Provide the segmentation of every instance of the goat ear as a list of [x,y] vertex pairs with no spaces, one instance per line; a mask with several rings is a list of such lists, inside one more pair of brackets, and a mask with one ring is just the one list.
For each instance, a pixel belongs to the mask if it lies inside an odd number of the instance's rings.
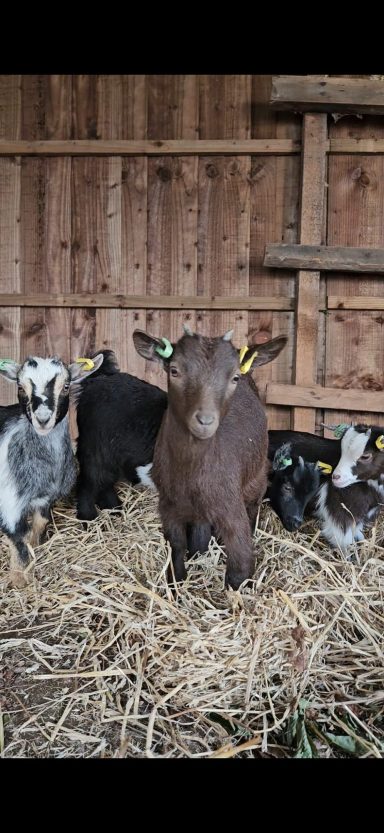
[[79,359],[69,365],[69,371],[71,380],[71,384],[80,383],[86,378],[98,370],[102,364],[104,359],[104,355],[101,352],[91,359]]
[[165,369],[169,363],[169,360],[173,352],[173,347],[167,339],[159,338],[151,336],[140,330],[135,330],[133,333],[133,340],[136,351],[144,358],[150,361],[156,361],[163,365]]
[[8,381],[16,381],[18,373],[22,365],[15,362],[11,360],[6,359],[2,360],[0,358],[0,374],[4,376]]
[[279,471],[284,469],[293,464],[291,456],[292,448],[292,443],[287,442],[289,443],[285,443],[276,450],[273,461],[272,466],[274,471]]
[[263,365],[270,362],[276,358],[287,343],[287,336],[279,336],[267,342],[255,345],[250,345],[244,354],[244,348],[239,352],[240,356],[240,368],[242,373],[252,372],[255,367]]

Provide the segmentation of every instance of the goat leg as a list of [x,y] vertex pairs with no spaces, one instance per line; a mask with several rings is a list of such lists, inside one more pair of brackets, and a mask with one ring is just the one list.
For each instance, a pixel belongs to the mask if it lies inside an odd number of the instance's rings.
[[212,536],[212,529],[210,523],[201,523],[197,524],[187,524],[187,546],[190,557],[199,553],[201,554],[206,552],[208,548],[209,542]]
[[[184,581],[187,574],[184,561],[187,548],[187,539],[186,528],[183,524],[171,522],[163,526],[165,539],[170,543],[172,551],[172,562],[174,575],[176,582]],[[173,576],[171,567],[169,566],[167,576],[169,584],[173,582]]]
[[21,589],[29,583],[25,575],[24,571],[29,562],[29,552],[27,546],[28,525],[25,518],[18,523],[14,533],[7,532],[10,545],[10,581],[13,586]]
[[35,510],[33,514],[31,531],[30,532],[30,543],[32,547],[37,547],[45,538],[45,532],[47,524],[50,518],[50,506],[43,506]]
[[255,566],[255,554],[253,550],[252,537],[250,527],[249,518],[244,505],[243,510],[238,513],[237,516],[232,518],[226,517],[225,521],[222,519],[216,524],[227,553],[227,568],[225,578],[225,586],[237,590],[244,581],[251,578],[253,574]]

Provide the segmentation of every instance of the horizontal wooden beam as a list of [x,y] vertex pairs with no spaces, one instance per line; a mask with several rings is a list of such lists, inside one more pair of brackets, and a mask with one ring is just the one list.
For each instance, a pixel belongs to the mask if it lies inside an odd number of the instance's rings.
[[341,139],[336,139],[332,138],[329,143],[329,152],[335,154],[362,154],[366,155],[373,154],[384,154],[384,140],[372,138],[368,139],[351,138]]
[[356,79],[341,77],[322,77],[282,75],[280,76],[273,76],[270,103],[274,109],[285,110],[294,110],[304,112],[320,112],[384,115],[384,82],[380,80]]
[[186,296],[135,296],[98,293],[94,294],[57,294],[43,293],[35,295],[17,294],[0,294],[0,307],[51,307],[100,308],[163,309],[240,310],[263,310],[290,311],[294,309],[294,298],[285,298],[273,296],[248,297]]
[[266,245],[264,265],[275,268],[337,271],[343,271],[361,273],[384,273],[384,249],[378,248],[339,247],[281,244]]
[[353,389],[324,388],[320,386],[312,386],[302,387],[294,385],[271,383],[266,387],[266,404],[287,405],[296,407],[334,409],[342,411],[346,410],[366,412],[384,412],[384,392],[370,392],[365,390]]
[[121,156],[128,155],[201,155],[280,154],[300,153],[301,145],[300,141],[289,139],[249,139],[245,140],[225,139],[222,140],[59,140],[26,141],[22,140],[0,140],[0,156],[17,155],[76,155],[105,155],[109,156],[116,155]]
[[[239,140],[224,139],[224,140],[62,140],[39,140],[35,141],[19,140],[0,140],[0,156],[33,156],[37,155],[48,156],[56,155],[61,156],[73,155],[78,156],[107,155],[105,156],[168,155],[274,155],[296,154],[301,152],[301,141],[286,139],[261,139]],[[324,142],[324,148],[326,152],[341,154],[377,154],[384,153],[384,139],[361,139],[357,138],[333,139]]]
[[327,296],[327,308],[331,310],[335,310],[339,309],[364,311],[365,310],[384,310],[384,297],[368,296],[362,296]]

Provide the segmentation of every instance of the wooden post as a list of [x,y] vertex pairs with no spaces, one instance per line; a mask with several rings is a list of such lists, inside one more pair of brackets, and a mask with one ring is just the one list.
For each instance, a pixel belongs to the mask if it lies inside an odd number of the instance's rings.
[[[327,118],[326,114],[308,114],[303,117],[302,182],[299,244],[315,245],[321,244],[326,196],[326,164]],[[319,286],[320,272],[314,271],[300,270],[297,275],[296,340],[296,346],[294,360],[294,381],[296,385],[307,386],[316,383],[318,335]],[[315,408],[294,408],[292,415],[292,429],[297,430],[315,432]]]

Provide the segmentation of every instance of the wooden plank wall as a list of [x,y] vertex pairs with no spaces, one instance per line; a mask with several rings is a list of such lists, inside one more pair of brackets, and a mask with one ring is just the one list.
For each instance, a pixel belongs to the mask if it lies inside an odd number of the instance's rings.
[[[299,151],[278,154],[232,155],[43,156],[0,157],[0,293],[94,293],[151,296],[253,296],[290,298],[296,295],[296,272],[262,266],[266,243],[298,243],[301,161]],[[289,112],[274,112],[268,104],[272,77],[259,75],[0,76],[0,140],[225,140],[301,140],[302,116]],[[182,333],[182,322],[201,333],[217,335],[233,327],[235,344],[260,343],[280,333],[288,334],[289,344],[276,361],[260,369],[257,376],[262,396],[267,383],[291,384],[295,336],[294,311],[157,309],[123,309],[0,307],[0,357],[22,358],[29,353],[55,353],[68,360],[108,346],[116,350],[121,367],[165,388],[165,378],[159,366],[141,360],[132,347],[132,331],[136,326],[176,340]],[[357,155],[330,152],[327,181],[328,203],[322,242],[335,246],[384,246],[384,154]],[[318,316],[317,384],[328,386],[383,390],[383,319],[378,310],[331,310]],[[326,296],[383,296],[382,277],[330,273],[320,275],[320,307],[326,307]],[[328,116],[328,132],[330,140],[384,139],[384,120],[373,116],[340,118],[336,123]],[[268,405],[270,428],[291,427],[291,407]],[[322,418],[333,422],[354,417],[349,413],[316,411],[317,431]],[[0,404],[16,400],[13,387],[0,379]],[[355,414],[374,422],[375,414]]]
[[[328,216],[327,245],[384,247],[384,155],[378,154],[364,156],[329,154]],[[384,387],[384,319],[381,311],[329,310],[326,317],[326,354],[322,384],[328,387],[357,388],[368,391],[382,391]],[[377,296],[383,299],[384,289],[383,276],[326,272],[327,295],[350,296]],[[330,119],[329,128],[330,138],[346,139],[351,138],[384,138],[384,118],[369,116],[360,117],[345,116],[336,122]],[[380,413],[334,411],[324,411],[324,422],[329,423],[355,421],[381,424],[384,416]]]

